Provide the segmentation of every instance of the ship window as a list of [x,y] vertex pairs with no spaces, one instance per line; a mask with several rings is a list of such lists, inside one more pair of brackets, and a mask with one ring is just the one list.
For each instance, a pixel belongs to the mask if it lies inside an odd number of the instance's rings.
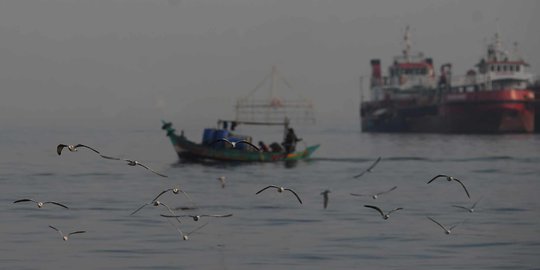
[[509,66],[509,71],[513,71],[514,70],[514,66],[512,65]]
[[500,65],[497,65],[497,70],[498,72],[502,70],[501,69]]
[[490,67],[490,68],[493,73],[495,71],[495,67],[493,66]]
[[518,66],[520,65],[516,66],[516,71],[518,71],[519,73],[520,69],[520,66]]
[[507,71],[507,66],[505,65],[503,65],[503,71]]

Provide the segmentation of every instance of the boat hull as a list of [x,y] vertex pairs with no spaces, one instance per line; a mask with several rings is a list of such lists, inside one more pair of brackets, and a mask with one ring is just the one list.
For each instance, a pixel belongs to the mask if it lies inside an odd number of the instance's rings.
[[482,133],[486,134],[509,133],[533,133],[535,125],[534,93],[529,90],[505,90],[503,91],[488,91],[464,93],[451,93],[442,97],[441,101],[436,104],[419,106],[420,105],[398,106],[387,101],[383,104],[370,103],[366,105],[379,111],[386,108],[386,113],[376,115],[373,109],[362,112],[362,129],[366,132],[415,132],[438,133]]
[[305,150],[291,153],[277,152],[266,152],[250,151],[231,148],[216,148],[211,146],[195,143],[189,140],[183,135],[179,136],[172,132],[168,132],[167,135],[170,139],[180,159],[187,161],[203,161],[208,160],[227,161],[250,162],[266,162],[289,161],[301,160],[309,158],[319,145],[308,146]]

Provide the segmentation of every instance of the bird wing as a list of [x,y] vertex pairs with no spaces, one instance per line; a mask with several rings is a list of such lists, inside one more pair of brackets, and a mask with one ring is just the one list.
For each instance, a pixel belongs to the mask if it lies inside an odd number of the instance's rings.
[[21,200],[17,200],[12,203],[26,202],[30,201],[33,202],[37,203],[37,202],[31,199],[19,199]]
[[[134,160],[126,159],[122,159],[128,163],[128,165],[135,164],[135,161]],[[136,165],[131,165],[134,166]]]
[[181,189],[178,190],[183,193],[186,198],[188,198],[189,201],[193,203],[193,201],[191,197],[185,192]]
[[451,231],[460,224],[456,224],[452,226],[449,228],[449,231]]
[[477,200],[472,206],[471,209],[474,209],[478,203],[481,199]]
[[458,179],[454,178],[453,180],[454,180],[460,184],[462,186],[466,193],[469,199],[470,197],[470,195],[467,189],[463,183]]
[[[169,211],[170,214],[174,216],[175,214],[169,206],[161,202],[159,203],[168,209],[167,210]],[[178,217],[175,217],[176,221],[177,220],[180,224],[181,222]]]
[[395,186],[390,189],[389,190],[378,193],[375,195],[379,195],[390,192],[396,189],[398,187],[396,186]]
[[452,207],[460,208],[466,210],[471,210],[469,208],[462,206],[456,205],[452,205]]
[[233,214],[217,215],[210,215],[204,214],[206,215],[200,215],[200,217],[229,217],[233,215]]
[[60,155],[61,155],[61,153],[64,147],[67,147],[67,145],[63,144],[59,144],[57,147],[57,154]]
[[160,214],[160,216],[168,218],[174,218],[187,217],[191,215],[174,215]]
[[241,140],[241,141],[236,142],[236,144],[244,143],[249,145],[256,149],[256,150],[260,152],[261,151],[260,148],[253,144],[245,140]]
[[363,196],[368,196],[365,194],[360,194],[354,193],[350,193],[350,195],[355,196],[360,196],[358,197]]
[[108,156],[103,155],[99,155],[103,158],[113,160],[122,160],[120,158]]
[[440,226],[442,229],[446,231],[447,230],[446,227],[443,226],[443,225],[432,218],[428,216],[427,218],[431,220],[433,222]]
[[358,178],[362,176],[367,172],[371,172],[372,169],[379,163],[382,158],[380,156],[373,164],[361,173],[357,175],[353,176],[353,178]]
[[221,138],[216,140],[213,142],[209,144],[212,145],[218,142],[225,142],[233,146],[234,148],[234,144],[232,142],[225,138]]
[[440,174],[434,177],[426,183],[428,183],[428,184],[435,180],[436,179],[440,177],[447,177],[449,176],[442,174]]
[[44,204],[51,203],[49,204],[54,204],[58,206],[62,207],[66,209],[69,209],[67,206],[56,202],[50,201],[46,202],[44,202]]
[[93,148],[86,145],[81,144],[77,144],[76,146],[75,144],[75,148],[77,148],[81,147],[89,149],[97,153],[98,154],[100,154],[100,152]]
[[302,201],[299,196],[294,190],[287,188],[285,189],[283,189],[289,191],[294,194],[300,203],[301,205],[302,203]]
[[167,189],[159,193],[151,202],[155,202],[158,198],[167,192],[173,190],[173,188],[168,188],[170,189]]
[[269,188],[275,188],[279,189],[280,187],[274,185],[270,185],[262,189],[255,193],[258,194],[265,190]]
[[177,230],[181,237],[185,236],[184,235],[184,234],[177,225],[176,225],[168,219],[166,220]]
[[62,230],[60,230],[55,227],[51,225],[48,226],[56,231],[63,237],[63,233],[60,231]]
[[380,157],[378,157],[376,161],[365,171],[367,171],[371,172],[372,169],[380,162],[382,158]]
[[389,215],[394,212],[399,210],[403,210],[403,208],[399,207],[400,208],[396,208],[388,212],[388,216]]
[[130,216],[133,215],[139,211],[146,206],[150,204],[149,203],[145,203],[147,204],[144,204],[140,207],[131,213]]
[[188,233],[186,234],[189,235],[201,229],[210,223],[208,222],[207,222],[202,225],[196,228]]
[[374,209],[380,213],[382,217],[383,216],[384,218],[384,213],[379,207],[371,205],[364,205],[364,207],[370,208]]
[[357,175],[353,176],[353,178],[358,178],[364,175],[367,171],[366,169],[365,171],[364,171],[361,173]]
[[140,163],[136,164],[158,175],[162,177],[169,177],[167,176],[157,172],[150,168]]
[[87,233],[85,232],[87,231],[74,231],[76,232],[72,232],[67,235],[69,236],[75,234]]
[[463,221],[458,223],[454,225],[449,228],[450,232],[452,230],[459,225],[464,224],[462,223],[466,222],[466,220]]

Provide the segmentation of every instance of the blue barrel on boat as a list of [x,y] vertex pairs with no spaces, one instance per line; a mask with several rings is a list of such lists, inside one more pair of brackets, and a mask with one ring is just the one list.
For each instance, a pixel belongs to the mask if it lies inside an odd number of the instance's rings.
[[214,141],[219,139],[223,139],[223,138],[227,139],[229,135],[229,131],[224,129],[216,129],[214,135]]
[[215,141],[215,137],[216,129],[214,128],[205,128],[203,132],[202,144],[206,144],[206,145],[211,143]]

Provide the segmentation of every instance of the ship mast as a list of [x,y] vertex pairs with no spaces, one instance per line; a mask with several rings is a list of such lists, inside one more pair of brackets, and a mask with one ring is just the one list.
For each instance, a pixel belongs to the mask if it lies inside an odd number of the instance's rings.
[[406,62],[410,62],[411,40],[410,42],[410,28],[407,24],[404,35],[404,40],[405,48],[403,51],[404,58]]

